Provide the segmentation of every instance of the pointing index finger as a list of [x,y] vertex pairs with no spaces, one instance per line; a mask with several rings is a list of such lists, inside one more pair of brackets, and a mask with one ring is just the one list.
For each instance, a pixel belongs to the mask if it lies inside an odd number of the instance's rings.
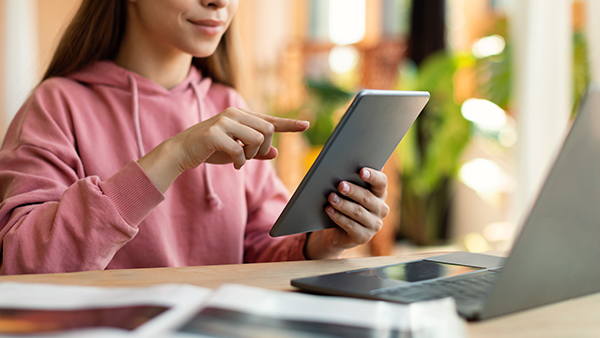
[[309,122],[300,120],[284,118],[261,114],[249,111],[244,109],[239,109],[247,113],[265,120],[270,123],[274,126],[275,132],[301,132],[307,130],[309,126]]

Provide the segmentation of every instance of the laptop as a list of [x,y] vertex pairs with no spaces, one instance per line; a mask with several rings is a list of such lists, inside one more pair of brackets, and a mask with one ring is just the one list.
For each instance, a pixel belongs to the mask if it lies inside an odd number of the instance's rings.
[[461,252],[387,266],[291,280],[293,285],[303,290],[326,294],[356,297],[404,303],[448,297],[454,297],[460,315],[470,320],[486,319],[593,293],[600,292],[600,86],[596,85],[589,88],[578,115],[525,221],[508,258]]

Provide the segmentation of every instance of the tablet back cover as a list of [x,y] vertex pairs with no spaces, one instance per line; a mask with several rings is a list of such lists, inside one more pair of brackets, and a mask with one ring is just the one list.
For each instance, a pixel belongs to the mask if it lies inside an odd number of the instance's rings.
[[342,179],[364,187],[368,186],[359,177],[360,168],[367,167],[381,170],[421,111],[429,99],[429,93],[423,92],[372,90],[364,90],[359,92],[331,135],[317,158],[269,233],[273,237],[319,230],[338,226],[328,216],[323,209],[328,205],[327,196],[332,192],[337,192],[337,186]]

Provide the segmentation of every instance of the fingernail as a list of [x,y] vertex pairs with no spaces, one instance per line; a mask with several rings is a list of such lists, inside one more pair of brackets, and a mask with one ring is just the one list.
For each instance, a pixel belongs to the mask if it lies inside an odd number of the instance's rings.
[[337,194],[333,194],[332,201],[333,204],[338,204],[340,201],[340,199],[338,195]]
[[296,124],[300,127],[304,128],[308,128],[310,124],[309,121],[296,121]]
[[365,181],[367,181],[371,176],[371,175],[370,171],[366,169],[362,169],[361,178]]
[[344,194],[346,194],[348,193],[350,189],[349,185],[345,182],[342,182],[340,187],[340,192]]
[[327,214],[332,215],[333,215],[334,211],[333,207],[329,206],[327,206],[326,209]]

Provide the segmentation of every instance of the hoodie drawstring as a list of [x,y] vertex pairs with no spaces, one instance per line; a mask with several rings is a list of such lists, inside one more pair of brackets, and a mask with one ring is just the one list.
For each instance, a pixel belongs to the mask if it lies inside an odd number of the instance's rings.
[[[220,210],[225,206],[219,197],[215,192],[212,184],[210,166],[208,163],[204,162],[203,167],[204,171],[203,171],[205,183],[206,188],[207,200],[212,210]],[[200,94],[196,83],[191,82],[191,87],[192,87],[197,99],[199,115],[199,120],[202,121],[204,120],[203,115],[203,111],[204,111]]]
[[[137,81],[133,75],[127,75],[131,85],[132,99],[132,106],[134,127],[136,135],[136,139],[140,158],[144,156],[145,154],[142,138],[139,107],[139,93]],[[212,184],[209,164],[205,162],[203,165],[203,177],[205,182],[206,192],[206,198],[209,205],[212,210],[221,210],[224,206],[224,204],[214,190]],[[203,108],[201,98],[197,84],[190,82],[190,84],[195,94],[198,104],[199,120],[203,122]]]
[[128,75],[128,78],[131,84],[132,100],[132,107],[134,123],[134,127],[136,135],[136,139],[140,158],[144,156],[145,152],[142,139],[140,120],[139,105],[139,93],[137,81],[133,75]]

